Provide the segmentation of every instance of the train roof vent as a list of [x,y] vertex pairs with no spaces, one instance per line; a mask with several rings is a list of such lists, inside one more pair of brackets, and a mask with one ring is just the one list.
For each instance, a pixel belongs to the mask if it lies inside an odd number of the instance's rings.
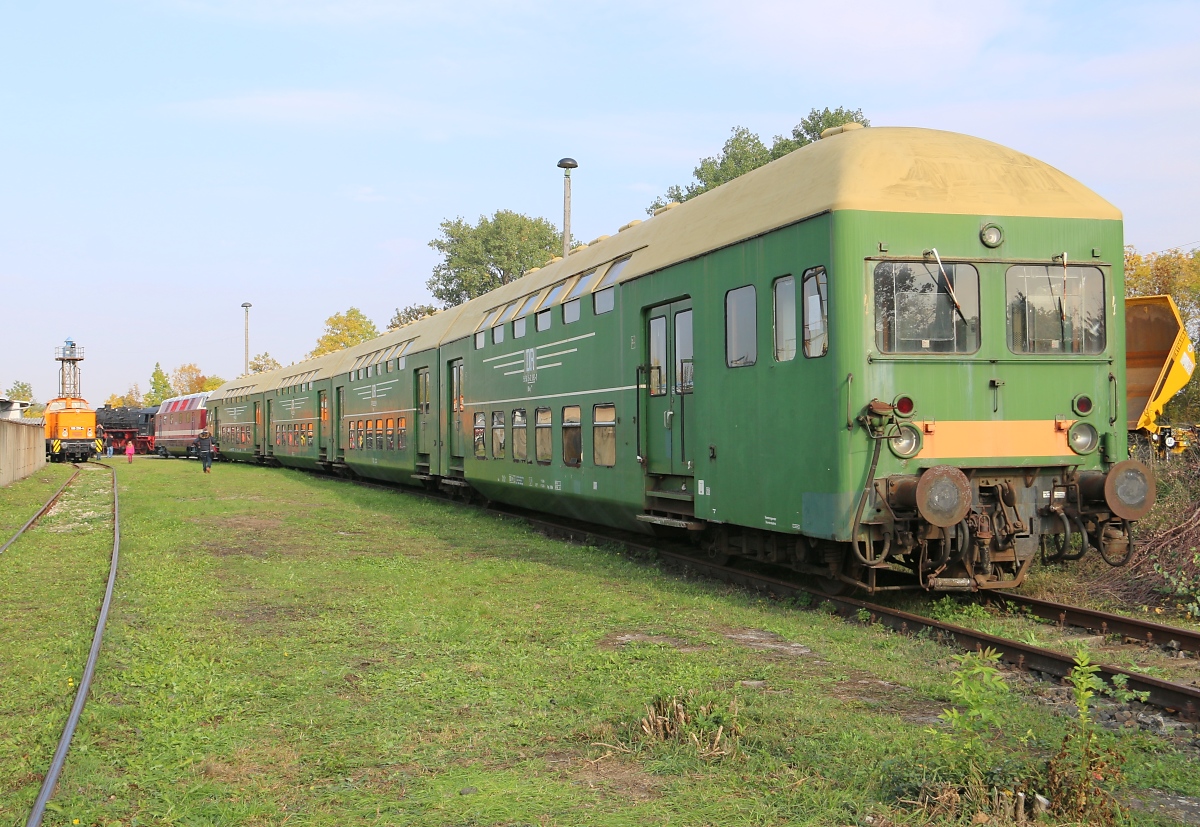
[[623,232],[642,223],[642,219],[634,219],[619,228],[618,232]]
[[656,216],[680,206],[680,202],[670,202],[661,207],[653,211],[653,216]]

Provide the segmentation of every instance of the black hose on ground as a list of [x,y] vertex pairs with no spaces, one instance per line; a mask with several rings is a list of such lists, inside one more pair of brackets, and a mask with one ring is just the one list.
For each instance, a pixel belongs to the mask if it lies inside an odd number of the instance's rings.
[[112,473],[113,509],[114,536],[108,581],[96,626],[90,651],[71,711],[56,749],[50,768],[45,777],[25,827],[40,827],[46,806],[53,792],[65,761],[74,732],[86,701],[97,662],[104,630],[112,599],[119,559],[120,531],[116,470],[106,465]]

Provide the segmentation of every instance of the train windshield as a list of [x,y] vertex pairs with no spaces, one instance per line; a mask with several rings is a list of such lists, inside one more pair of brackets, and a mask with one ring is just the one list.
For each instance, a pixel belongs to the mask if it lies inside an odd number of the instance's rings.
[[923,260],[879,262],[874,271],[876,345],[882,353],[975,353],[979,348],[979,277],[977,269],[969,264]]
[[1100,269],[1091,266],[1037,265],[1014,265],[1006,273],[1008,347],[1013,353],[1086,354],[1101,353],[1105,348],[1106,342],[1104,277]]

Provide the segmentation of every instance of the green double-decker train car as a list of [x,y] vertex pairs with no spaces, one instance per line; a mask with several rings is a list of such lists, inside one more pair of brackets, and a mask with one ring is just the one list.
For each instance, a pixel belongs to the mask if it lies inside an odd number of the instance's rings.
[[847,126],[758,170],[595,241],[493,292],[337,354],[229,383],[209,396],[210,420],[225,458],[338,471],[372,479],[477,494],[490,500],[610,526],[680,535],[716,560],[739,556],[780,564],[822,578],[829,588],[975,590],[1018,586],[1036,555],[1073,558],[1094,548],[1114,565],[1128,557],[1131,524],[1154,503],[1153,475],[1127,456],[1125,429],[1122,223],[1120,211],[1070,177],[1028,156],[977,138],[930,130]]

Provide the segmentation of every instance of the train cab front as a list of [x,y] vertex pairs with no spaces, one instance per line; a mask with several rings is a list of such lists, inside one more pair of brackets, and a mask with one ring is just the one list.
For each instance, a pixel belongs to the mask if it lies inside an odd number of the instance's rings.
[[[1078,253],[1031,252],[1025,260],[952,259],[931,246],[917,255],[869,261],[875,333],[863,377],[871,401],[851,415],[852,449],[862,486],[855,497],[850,549],[851,577],[871,589],[885,570],[907,569],[922,588],[934,591],[974,591],[1017,587],[1037,557],[1049,562],[1076,560],[1093,551],[1114,566],[1129,560],[1132,523],[1147,514],[1155,498],[1154,475],[1144,464],[1127,458],[1122,325],[1119,272],[1098,257],[1100,249],[1120,249],[1114,239],[1097,240],[1087,261]],[[979,238],[985,247],[1007,243],[999,231],[987,238],[988,224]],[[1021,241],[1031,247],[1037,240],[1031,235]]]

